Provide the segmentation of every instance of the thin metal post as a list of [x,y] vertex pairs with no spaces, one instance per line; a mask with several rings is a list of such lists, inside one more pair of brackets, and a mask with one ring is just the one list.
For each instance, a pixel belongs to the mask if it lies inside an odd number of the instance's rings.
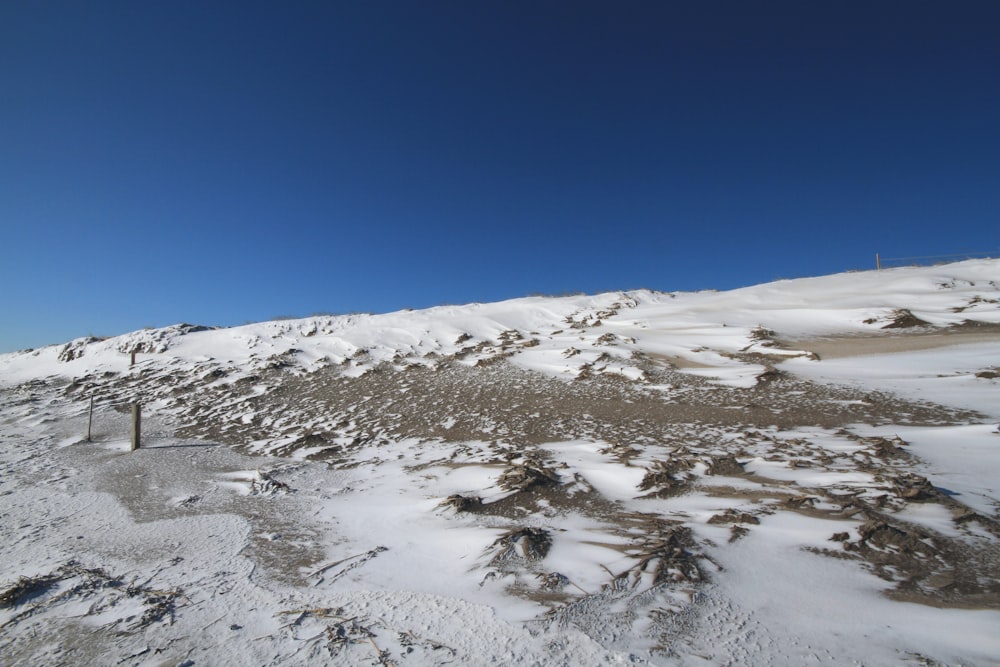
[[877,271],[881,272],[881,266],[880,257],[879,253],[876,253],[876,261]]
[[94,398],[95,397],[91,396],[90,403],[88,423],[87,442],[92,442],[92,424],[93,418]]
[[134,451],[140,448],[141,440],[141,406],[139,402],[132,402],[132,431],[131,450]]

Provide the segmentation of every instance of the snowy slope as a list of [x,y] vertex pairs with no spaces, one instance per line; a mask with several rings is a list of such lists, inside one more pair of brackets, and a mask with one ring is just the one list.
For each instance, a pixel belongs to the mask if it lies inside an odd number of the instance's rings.
[[[938,267],[893,269],[778,282],[725,292],[674,293],[636,292],[560,298],[532,297],[491,304],[451,306],[378,315],[325,316],[216,329],[179,325],[165,329],[141,331],[104,340],[79,339],[65,345],[0,356],[0,369],[6,382],[47,375],[77,376],[98,370],[123,371],[130,351],[156,356],[157,363],[213,361],[252,372],[295,350],[296,363],[307,371],[325,364],[348,366],[347,373],[362,373],[379,363],[432,364],[435,357],[462,354],[468,364],[503,353],[515,364],[556,374],[575,374],[603,353],[624,360],[633,350],[676,357],[680,362],[717,368],[739,367],[721,355],[759,350],[751,334],[754,329],[766,328],[788,338],[850,334],[883,333],[902,310],[933,327],[947,327],[969,322],[1000,324],[1000,281],[997,260],[977,260]],[[582,353],[566,359],[571,348]],[[610,363],[610,371],[628,365]]]
[[[995,664],[1000,651],[1000,569],[1000,260],[781,281],[727,292],[663,293],[646,291],[510,301],[373,315],[324,316],[219,329],[181,325],[0,356],[0,406],[3,579],[0,649],[16,664],[79,664],[112,654],[122,664],[803,664]],[[128,452],[128,403],[142,402],[146,448]],[[95,400],[94,443],[84,442],[90,398]]]

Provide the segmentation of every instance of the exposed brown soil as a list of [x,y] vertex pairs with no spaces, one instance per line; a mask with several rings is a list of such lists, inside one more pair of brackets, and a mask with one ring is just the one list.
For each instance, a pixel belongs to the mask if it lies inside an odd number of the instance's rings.
[[[686,441],[691,437],[671,438],[678,426],[694,423],[787,428],[806,424],[831,428],[857,422],[923,424],[960,423],[976,417],[973,413],[900,400],[888,394],[816,384],[785,376],[753,389],[720,388],[701,378],[650,366],[649,373],[657,384],[671,385],[674,389],[660,393],[619,378],[604,376],[573,382],[549,378],[501,362],[480,369],[451,364],[438,369],[381,367],[359,378],[344,377],[334,368],[303,376],[272,377],[261,381],[272,388],[264,395],[241,394],[239,387],[222,386],[189,397],[184,411],[194,419],[179,432],[184,436],[207,438],[239,447],[249,442],[292,436],[289,443],[270,450],[278,454],[317,444],[327,448],[320,454],[334,459],[353,448],[381,439],[416,438],[457,442],[475,440],[506,443],[515,449],[554,441],[588,437],[619,445],[647,442]],[[295,421],[281,418],[294,410]]]
[[812,352],[822,359],[828,359],[879,354],[909,352],[932,349],[958,344],[967,344],[983,342],[995,342],[1000,339],[1000,324],[993,324],[976,322],[941,329],[936,328],[919,331],[849,335],[795,339],[785,338],[780,341],[782,346],[791,349],[800,349]]

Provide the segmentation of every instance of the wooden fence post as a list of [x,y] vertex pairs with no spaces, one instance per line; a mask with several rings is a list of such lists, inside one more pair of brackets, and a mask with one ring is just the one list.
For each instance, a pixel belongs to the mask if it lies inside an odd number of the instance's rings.
[[92,423],[93,419],[94,397],[91,395],[89,412],[88,425],[87,442],[92,442]]
[[141,440],[141,405],[138,401],[132,403],[132,431],[131,450],[134,451],[140,448]]
[[136,351],[133,350],[131,353],[130,362],[130,368],[134,366],[136,361]]

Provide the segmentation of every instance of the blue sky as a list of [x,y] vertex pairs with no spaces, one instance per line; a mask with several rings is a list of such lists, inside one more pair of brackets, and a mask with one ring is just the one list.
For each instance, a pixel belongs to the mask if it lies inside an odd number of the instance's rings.
[[209,2],[49,2],[0,2],[0,352],[178,322],[221,325],[323,312],[377,312],[550,293],[646,288],[665,290],[723,289],[777,279],[873,267],[875,252],[892,257],[1000,250],[1000,2],[849,1],[845,2]]

